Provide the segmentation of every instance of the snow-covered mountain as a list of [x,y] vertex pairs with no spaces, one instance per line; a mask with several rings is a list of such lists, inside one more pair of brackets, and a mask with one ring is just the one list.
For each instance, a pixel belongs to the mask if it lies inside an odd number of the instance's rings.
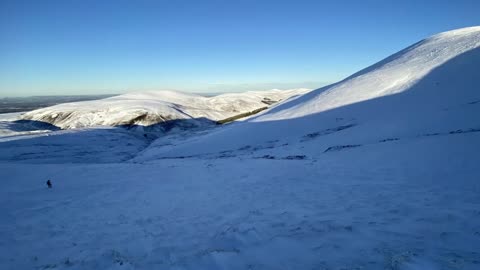
[[[480,262],[480,120],[480,26],[442,33],[424,40],[342,81],[283,102],[247,120],[215,128],[168,134],[152,142],[139,133],[119,128],[82,128],[0,138],[0,213],[0,269],[276,269],[372,269],[376,270],[453,269],[477,270]],[[97,115],[84,112],[99,110],[107,103],[113,115],[144,110],[153,93],[113,99],[105,103],[85,103],[69,105],[82,108],[85,124],[104,121]],[[169,93],[151,106],[181,115],[200,99]],[[74,116],[58,115],[67,123]],[[4,122],[7,127],[13,124],[9,115]],[[235,108],[227,107],[211,111],[231,111]],[[52,180],[53,188],[45,186],[46,179]],[[96,105],[89,109],[80,104]]]
[[290,90],[275,90],[224,94],[212,97],[206,97],[193,94],[171,91],[158,91],[131,93],[99,100],[61,104],[28,112],[21,117],[23,119],[50,123],[63,129],[81,128],[95,126],[151,126],[157,124],[174,122],[175,125],[200,126],[211,121],[217,121],[243,113],[249,112],[272,104],[290,97],[308,92],[308,89],[292,89]]
[[434,134],[447,134],[451,132],[470,132],[479,130],[480,100],[480,27],[472,27],[442,33],[423,40],[337,83],[310,92],[304,95],[276,106],[248,120],[199,138],[192,139],[191,143],[185,142],[180,146],[169,149],[152,149],[144,159],[160,156],[196,155],[217,153],[239,149],[266,148],[271,150],[260,151],[257,155],[267,155],[272,151],[298,152],[299,147],[305,147],[304,154],[316,156],[331,148],[346,146],[358,146],[393,140],[405,139]]

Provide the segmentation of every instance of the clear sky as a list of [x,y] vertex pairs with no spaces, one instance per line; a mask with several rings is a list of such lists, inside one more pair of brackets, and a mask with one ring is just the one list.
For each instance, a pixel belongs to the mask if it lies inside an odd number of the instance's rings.
[[291,1],[233,0],[214,1],[200,0],[152,0],[148,1],[132,0],[55,0],[0,0],[0,96],[17,96],[63,94],[92,94],[115,93],[140,90],[179,90],[195,92],[217,92],[302,87],[316,88],[343,78],[423,38],[439,32],[467,26],[480,25],[480,0],[474,0],[379,0]]

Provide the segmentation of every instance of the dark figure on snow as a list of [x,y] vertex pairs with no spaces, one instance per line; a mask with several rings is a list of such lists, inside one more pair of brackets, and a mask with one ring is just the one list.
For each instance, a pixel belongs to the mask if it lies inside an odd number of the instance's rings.
[[47,183],[48,188],[52,188],[52,184],[50,180],[47,180],[46,185]]

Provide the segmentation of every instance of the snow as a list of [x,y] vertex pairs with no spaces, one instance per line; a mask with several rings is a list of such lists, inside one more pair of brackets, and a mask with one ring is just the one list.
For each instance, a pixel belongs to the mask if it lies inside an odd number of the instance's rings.
[[[276,140],[274,151],[293,152],[303,146],[307,154],[317,156],[330,147],[341,145],[362,145],[375,143],[392,138],[403,139],[419,137],[429,134],[444,134],[457,131],[478,131],[480,127],[477,115],[480,115],[480,99],[478,74],[480,59],[480,26],[443,33],[426,39],[338,83],[315,90],[294,99],[284,102],[245,121],[211,133],[200,138],[195,137],[171,149],[153,149],[144,155],[146,160],[150,158],[200,155],[232,151],[245,147],[262,148],[269,145],[273,147],[271,142]],[[403,83],[396,83],[394,87],[389,83],[399,77],[406,78]],[[304,140],[313,134],[317,134],[316,140]]]
[[206,122],[220,120],[267,106],[264,102],[269,100],[278,101],[308,92],[309,89],[300,88],[300,89],[248,92],[233,94],[224,94],[213,97],[205,97],[193,94],[170,91],[156,91],[131,93],[99,100],[61,104],[25,113],[21,119],[50,123],[63,129],[69,129],[100,126],[116,126],[127,125],[150,126],[160,123],[168,123],[173,121],[186,120],[188,125],[199,126],[204,126]]
[[[415,264],[435,265],[434,269],[477,269],[480,258],[480,216],[478,150],[467,146],[478,142],[480,138],[477,134],[463,134],[452,138],[440,137],[393,143],[343,151],[314,160],[288,160],[246,159],[239,157],[216,159],[158,160],[148,164],[123,163],[119,164],[40,164],[36,165],[0,164],[0,174],[3,186],[0,192],[0,209],[3,215],[0,233],[0,264],[5,269],[51,268],[56,269],[249,269],[412,269]],[[52,179],[53,189],[47,190],[45,180]],[[420,155],[412,155],[411,149],[416,149]]]
[[[437,68],[445,64],[450,60],[467,52],[480,47],[480,27],[471,27],[442,33],[423,40],[355,74],[336,84],[316,90],[296,101],[277,108],[273,111],[258,120],[259,121],[275,120],[299,117],[328,110],[363,101],[409,91],[415,91],[415,85],[427,78],[432,81],[438,77],[432,78],[426,77]],[[455,91],[442,84],[437,88],[430,86],[430,91],[436,92],[428,95],[449,94],[455,93]],[[475,69],[463,68],[456,71],[475,73]],[[461,94],[471,94],[472,89],[464,89]],[[478,63],[471,61],[474,66]],[[450,76],[452,70],[448,70]]]
[[0,139],[6,139],[1,137],[13,137],[17,136],[22,135],[36,134],[49,132],[57,128],[51,126],[40,123],[37,123],[21,121],[21,117],[24,112],[17,112],[15,113],[8,113],[0,114]]
[[135,156],[135,154],[144,149],[149,143],[148,139],[138,133],[132,132],[119,128],[98,128],[94,129],[82,129],[39,133],[30,133],[14,136],[0,137],[0,161],[8,162],[23,163],[100,163],[119,162],[128,160]]
[[[171,133],[153,140],[122,128],[83,128],[0,138],[0,212],[0,269],[375,269],[456,269],[475,270],[480,266],[480,129],[480,99],[478,73],[480,66],[480,26],[439,34],[418,43],[336,84],[287,100],[250,119],[215,128]],[[156,93],[171,106],[189,98],[177,93]],[[124,98],[136,106],[154,93],[130,94]],[[229,105],[217,99],[208,107]],[[50,178],[54,187],[48,190],[45,181]]]

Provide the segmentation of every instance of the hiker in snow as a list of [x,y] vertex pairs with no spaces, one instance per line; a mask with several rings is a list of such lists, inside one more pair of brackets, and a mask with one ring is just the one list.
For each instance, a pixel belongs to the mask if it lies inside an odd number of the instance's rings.
[[52,184],[50,180],[47,180],[46,185],[47,183],[48,188],[52,188]]

